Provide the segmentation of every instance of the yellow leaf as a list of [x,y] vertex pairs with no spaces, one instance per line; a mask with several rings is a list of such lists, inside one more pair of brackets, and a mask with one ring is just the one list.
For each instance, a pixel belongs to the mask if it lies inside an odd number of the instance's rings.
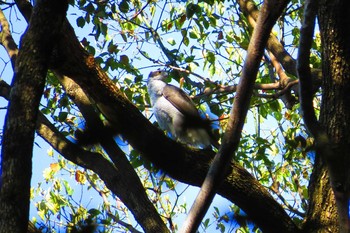
[[78,170],[77,170],[75,174],[75,179],[78,183],[83,184],[86,182],[85,172]]
[[60,170],[60,167],[58,163],[52,163],[51,162],[50,167],[53,172],[56,172]]

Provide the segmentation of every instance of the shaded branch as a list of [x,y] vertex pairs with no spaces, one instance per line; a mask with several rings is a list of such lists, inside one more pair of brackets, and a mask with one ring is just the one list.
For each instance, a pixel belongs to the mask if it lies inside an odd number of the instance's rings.
[[[269,51],[271,51],[278,60],[282,65],[283,67],[287,72],[296,76],[296,63],[295,59],[291,57],[289,53],[286,51],[284,47],[279,41],[275,35],[271,34],[266,46]],[[237,1],[243,14],[245,15],[249,22],[251,26],[255,28],[256,22],[258,18],[259,12],[259,10],[255,4],[254,1],[250,0],[239,0]]]
[[271,98],[276,99],[284,95],[289,92],[292,88],[299,83],[299,80],[294,80],[290,82],[283,88],[283,89],[273,94],[258,94],[259,97],[267,98]]
[[0,33],[0,44],[3,45],[7,52],[10,58],[13,70],[15,70],[15,62],[17,55],[17,49],[18,51],[17,45],[14,41],[11,35],[10,28],[9,30],[9,25],[8,21],[3,13],[3,12],[0,8],[0,24],[2,29]]
[[[294,76],[297,76],[297,71],[296,67],[297,63],[295,59],[286,51],[284,47],[275,35],[270,34],[266,47],[268,51],[269,51],[275,56],[286,72]],[[259,12],[259,10],[255,4],[253,0],[237,0],[238,3],[242,12],[245,16],[252,27],[255,27]],[[321,84],[320,82],[322,78],[322,73],[320,69],[313,68],[311,71],[314,83],[313,91],[317,90]]]
[[[279,83],[280,83],[283,90],[288,90],[283,92],[282,96],[280,91],[278,94],[285,105],[288,109],[292,109],[292,108],[296,102],[296,100],[294,96],[292,96],[290,91],[293,87],[294,90],[296,90],[296,94],[298,94],[298,89],[294,87],[297,85],[288,85],[292,82],[295,82],[290,78],[289,78],[283,69],[281,65],[273,54],[270,52],[269,54],[271,61],[272,64],[275,69],[277,74],[279,78]],[[289,88],[285,88],[288,86],[289,86]]]
[[[129,100],[125,99],[125,95],[121,92],[80,45],[76,38],[72,29],[67,25],[62,44],[58,50],[64,62],[61,66],[55,69],[58,72],[69,76],[76,81],[96,104],[99,109],[125,139],[137,150],[150,161],[165,172],[177,180],[193,185],[199,186],[202,182],[208,169],[208,165],[213,157],[213,152],[196,150],[185,147],[166,137],[163,132],[151,124]],[[253,177],[237,164],[232,164],[232,170],[226,174],[228,175],[225,185],[221,186],[219,192],[224,196],[241,207],[262,229],[266,229],[277,232],[297,232],[296,227],[290,218],[280,206],[257,181]],[[271,205],[275,206],[272,212]],[[274,221],[275,217],[279,220]]]
[[305,10],[304,20],[300,32],[300,40],[298,54],[298,60],[297,67],[298,75],[300,82],[300,102],[304,121],[306,126],[312,135],[316,138],[320,136],[322,128],[321,128],[316,116],[313,105],[313,100],[314,96],[312,90],[313,86],[312,81],[310,65],[310,52],[313,41],[313,36],[315,24],[316,15],[317,7],[317,3],[313,3],[312,1],[306,1]]
[[118,181],[113,181],[113,188],[109,187],[125,204],[133,214],[135,218],[146,232],[167,232],[168,230],[153,204],[150,201],[147,196],[144,188],[135,171],[129,162],[124,153],[118,146],[113,138],[113,132],[110,132],[111,129],[105,127],[94,107],[79,85],[78,85],[71,79],[65,76],[61,77],[58,75],[60,81],[64,87],[68,96],[76,103],[84,118],[85,118],[88,130],[88,137],[95,137],[101,145],[113,162],[116,168],[116,172],[120,177]]
[[117,223],[122,226],[126,228],[132,233],[141,233],[141,232],[134,228],[132,225],[125,222],[120,219],[113,214],[110,208],[110,203],[109,203],[107,195],[106,196],[105,191],[101,190],[94,182],[94,181],[90,179],[88,175],[87,174],[87,179],[94,190],[101,196],[107,212],[107,215]]
[[233,156],[238,147],[244,123],[249,107],[254,85],[259,68],[260,62],[264,52],[265,46],[270,34],[272,28],[280,15],[289,1],[273,1],[265,0],[259,15],[258,20],[248,47],[247,56],[243,67],[241,79],[240,79],[226,131],[222,140],[221,146],[212,163],[199,193],[180,232],[195,232],[199,226],[209,207],[215,195],[216,191],[223,180]]

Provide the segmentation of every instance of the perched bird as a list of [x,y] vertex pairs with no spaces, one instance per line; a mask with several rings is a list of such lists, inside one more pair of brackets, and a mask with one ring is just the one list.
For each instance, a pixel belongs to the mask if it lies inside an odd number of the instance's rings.
[[166,83],[163,81],[167,78],[168,72],[157,70],[159,71],[154,71],[149,74],[147,87],[149,93],[154,114],[161,129],[165,130],[178,140],[184,143],[205,148],[213,145],[218,149],[219,145],[211,130],[211,124],[210,120],[202,118],[191,99],[184,91],[177,87]]

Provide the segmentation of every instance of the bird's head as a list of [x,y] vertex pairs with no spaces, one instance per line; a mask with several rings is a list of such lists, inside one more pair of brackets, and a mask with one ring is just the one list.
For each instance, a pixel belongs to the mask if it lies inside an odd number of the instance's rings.
[[164,81],[168,76],[168,72],[159,70],[155,71],[150,72],[149,76],[149,80],[151,79],[156,80],[160,80]]

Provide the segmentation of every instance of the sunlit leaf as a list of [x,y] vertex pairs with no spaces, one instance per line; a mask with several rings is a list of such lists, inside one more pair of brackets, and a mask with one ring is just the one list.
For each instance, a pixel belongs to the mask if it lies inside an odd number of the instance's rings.
[[173,38],[169,38],[167,41],[171,46],[172,44],[172,46],[176,44],[175,40]]
[[86,180],[85,172],[78,170],[75,172],[75,179],[78,183],[83,184],[85,184]]

